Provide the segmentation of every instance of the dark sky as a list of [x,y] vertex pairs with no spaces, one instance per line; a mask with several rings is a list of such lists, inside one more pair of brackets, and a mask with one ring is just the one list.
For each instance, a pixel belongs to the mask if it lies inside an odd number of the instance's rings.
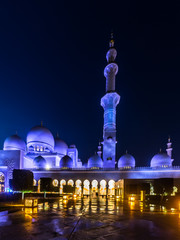
[[180,6],[178,2],[168,1],[137,1],[133,0],[119,1],[58,1],[42,1],[5,1],[0,4],[0,95],[0,145],[2,149],[4,139],[17,131],[24,140],[29,129],[43,120],[44,125],[50,129],[55,136],[58,131],[60,137],[69,144],[75,143],[79,151],[79,156],[84,163],[89,156],[96,151],[99,140],[102,140],[103,110],[99,102],[105,91],[105,79],[103,75],[103,71],[106,64],[105,54],[108,49],[108,43],[111,30],[113,28],[115,39],[115,45],[118,52],[117,62],[119,66],[119,72],[116,79],[116,88],[121,97],[121,101],[117,108],[117,153],[118,159],[126,150],[134,156],[138,165],[148,165],[152,156],[161,148],[165,151],[168,134],[172,139],[174,151],[175,165],[180,164],[180,73],[179,69],[180,63]]

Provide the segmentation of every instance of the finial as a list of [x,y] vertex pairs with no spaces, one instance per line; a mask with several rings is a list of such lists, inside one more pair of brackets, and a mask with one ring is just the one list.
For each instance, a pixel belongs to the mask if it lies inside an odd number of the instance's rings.
[[168,143],[172,142],[171,141],[170,135],[168,138]]
[[128,151],[126,149],[126,154],[128,154]]
[[59,133],[57,131],[56,137],[59,138]]
[[112,31],[111,33],[111,39],[109,43],[109,47],[112,48],[114,47],[114,39],[113,35],[114,35]]
[[159,151],[161,154],[162,150],[161,147]]
[[43,125],[43,121],[41,119],[41,128]]

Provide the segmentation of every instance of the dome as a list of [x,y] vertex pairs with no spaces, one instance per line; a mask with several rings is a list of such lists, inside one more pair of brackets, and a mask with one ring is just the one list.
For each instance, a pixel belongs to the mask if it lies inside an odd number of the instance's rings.
[[54,152],[56,152],[60,154],[66,155],[67,153],[68,146],[64,141],[57,137],[58,138],[55,138]]
[[72,158],[67,155],[66,155],[63,157],[62,158],[60,161],[60,168],[73,168],[73,162]]
[[[32,128],[27,135],[27,145],[28,149],[32,146],[36,146],[43,147],[43,149],[47,149],[51,151],[55,150],[54,149],[54,138],[52,134],[49,129],[46,128],[42,126],[36,126]],[[43,151],[42,149],[41,151]]]
[[46,161],[42,156],[38,156],[34,158],[33,163],[35,167],[40,168],[45,168],[46,166]]
[[160,167],[168,167],[172,166],[172,162],[170,157],[165,153],[159,153],[155,155],[151,160],[150,166],[153,168]]
[[76,148],[76,146],[77,145],[73,144],[68,147],[70,148]]
[[94,168],[92,167],[98,168],[102,168],[103,166],[103,162],[101,158],[102,157],[100,157],[96,154],[94,155],[88,159],[88,162],[87,167],[90,168]]
[[5,139],[4,144],[3,150],[21,150],[25,151],[26,149],[26,145],[24,141],[17,135],[13,135]]
[[135,167],[135,158],[131,155],[127,153],[122,156],[120,158],[118,162],[118,168],[131,168]]

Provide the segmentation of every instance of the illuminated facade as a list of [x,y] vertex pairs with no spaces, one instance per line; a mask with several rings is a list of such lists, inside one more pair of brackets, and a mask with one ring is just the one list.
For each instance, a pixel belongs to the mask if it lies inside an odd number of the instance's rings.
[[27,134],[26,142],[16,135],[7,138],[4,142],[3,150],[0,150],[0,192],[8,190],[9,186],[9,181],[12,177],[12,173],[13,169],[27,169],[33,171],[34,175],[34,185],[37,186],[39,191],[40,178],[44,177],[48,177],[52,178],[54,187],[58,187],[61,194],[63,190],[63,185],[68,185],[75,186],[76,192],[78,194],[91,195],[89,194],[110,195],[114,195],[116,186],[121,186],[124,179],[141,179],[148,180],[160,178],[169,178],[180,179],[180,167],[176,167],[172,166],[172,148],[170,139],[168,139],[166,153],[157,153],[152,159],[149,167],[136,168],[135,158],[128,153],[125,154],[118,159],[116,155],[116,107],[120,100],[120,96],[116,93],[115,82],[115,78],[119,68],[115,62],[117,52],[114,46],[114,41],[111,37],[110,47],[106,55],[107,65],[104,70],[104,75],[106,79],[106,92],[100,101],[104,111],[103,142],[98,147],[97,153],[88,159],[87,163],[82,163],[78,156],[78,151],[75,145],[68,146],[65,142],[58,137],[54,138],[50,130],[43,126],[35,126]]

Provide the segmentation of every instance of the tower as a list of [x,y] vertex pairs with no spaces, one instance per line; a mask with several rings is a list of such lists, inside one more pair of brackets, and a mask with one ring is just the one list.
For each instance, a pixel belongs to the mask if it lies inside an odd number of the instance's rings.
[[114,43],[113,36],[111,33],[111,39],[109,45],[110,49],[108,51],[106,55],[107,63],[108,63],[104,70],[104,75],[106,79],[106,93],[101,99],[101,105],[104,109],[104,116],[103,137],[103,152],[104,168],[115,168],[116,152],[116,107],[120,100],[120,96],[116,93],[115,88],[115,78],[118,71],[118,66],[115,62],[115,59],[117,55],[117,51],[114,47]]
[[172,156],[172,152],[173,148],[172,147],[172,143],[170,137],[168,139],[167,147],[166,151],[168,156],[171,158],[172,162],[173,162]]

